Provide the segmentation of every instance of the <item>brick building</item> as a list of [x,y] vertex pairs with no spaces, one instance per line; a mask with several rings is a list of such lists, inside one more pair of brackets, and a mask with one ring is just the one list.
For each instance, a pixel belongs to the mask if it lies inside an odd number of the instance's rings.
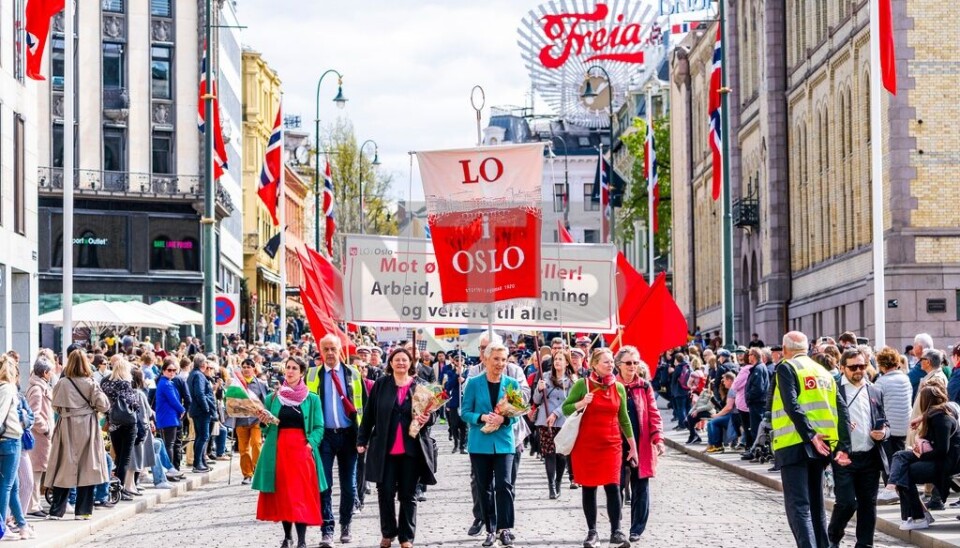
[[[799,329],[810,335],[836,335],[847,328],[872,339],[874,331],[872,281],[869,92],[869,3],[851,1],[778,0],[738,2],[729,9],[727,68],[731,92],[731,179],[735,228],[734,237],[735,335],[742,342],[754,331],[769,343],[788,329]],[[883,108],[886,271],[886,300],[896,300],[897,308],[887,308],[887,344],[903,347],[917,332],[929,332],[940,347],[960,339],[958,291],[960,279],[960,211],[948,206],[959,191],[943,183],[960,177],[960,131],[955,121],[960,112],[960,91],[948,77],[960,54],[936,22],[955,19],[956,7],[932,0],[893,0],[899,86],[897,96],[884,95]],[[720,207],[709,198],[712,167],[707,135],[709,72],[716,26],[690,34],[671,56],[672,166],[674,177],[675,293],[691,324],[711,331],[719,328],[721,316]]]

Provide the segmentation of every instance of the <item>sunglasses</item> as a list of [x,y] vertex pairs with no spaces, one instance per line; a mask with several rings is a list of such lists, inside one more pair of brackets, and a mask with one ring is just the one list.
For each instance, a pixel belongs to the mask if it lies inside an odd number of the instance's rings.
[[865,370],[867,366],[864,364],[855,364],[851,365],[846,365],[845,367],[850,370],[853,371]]
[[620,363],[623,365],[638,365],[639,363],[638,361],[622,360]]
[[168,372],[175,372],[178,370],[174,368],[168,368],[163,371]]

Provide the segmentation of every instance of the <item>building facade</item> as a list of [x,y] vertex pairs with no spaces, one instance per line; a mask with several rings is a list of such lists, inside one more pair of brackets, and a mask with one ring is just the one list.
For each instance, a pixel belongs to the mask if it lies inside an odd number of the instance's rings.
[[[774,2],[745,2],[732,6],[727,57],[731,88],[732,186],[733,190],[736,335],[743,342],[753,331],[769,342],[790,328],[811,334],[835,336],[846,329],[874,338],[871,231],[869,2],[782,0]],[[899,347],[911,343],[915,333],[929,332],[940,346],[960,338],[960,313],[957,290],[960,285],[960,219],[950,206],[952,191],[944,183],[960,176],[955,118],[960,112],[960,90],[948,82],[960,55],[935,28],[936,21],[951,20],[953,7],[931,0],[893,0],[899,86],[896,97],[884,92],[882,111],[886,312],[887,343]],[[673,56],[672,123],[689,130],[691,143],[684,145],[679,131],[674,131],[674,230],[686,249],[675,258],[684,280],[678,299],[692,323],[710,330],[719,327],[719,204],[709,199],[710,163],[706,123],[710,62],[715,26],[686,40]],[[683,200],[676,194],[682,185],[686,194]]]
[[[5,35],[0,42],[0,239],[3,243],[0,247],[0,351],[16,350],[21,356],[22,375],[26,375],[39,343],[36,331],[38,308],[37,255],[37,191],[36,181],[38,126],[35,97],[27,88],[24,74],[25,64],[24,53],[18,45],[25,38],[22,31]],[[8,29],[23,29],[25,1],[5,2],[0,10],[0,27]]]
[[[148,3],[123,0],[105,0],[77,5],[75,176],[74,293],[78,302],[95,299],[152,301],[170,299],[199,309],[202,284],[200,217],[203,207],[203,170],[202,137],[197,128],[199,65],[204,26],[203,5],[179,0],[155,0]],[[40,138],[38,147],[40,308],[42,313],[62,307],[62,233],[64,52],[63,13],[54,18],[43,72],[50,77],[36,86]],[[218,290],[228,289],[239,283],[234,261],[229,226],[242,216],[233,183],[217,182],[216,226],[218,250],[228,252]],[[226,67],[233,66],[232,46],[215,44],[211,48]],[[225,100],[224,121],[229,128],[238,117],[236,106]],[[237,86],[230,69],[220,88],[228,93]],[[218,4],[230,13],[217,18],[222,22],[235,21],[232,3]],[[44,344],[58,345],[51,328],[43,327]],[[227,163],[241,162],[235,144]]]

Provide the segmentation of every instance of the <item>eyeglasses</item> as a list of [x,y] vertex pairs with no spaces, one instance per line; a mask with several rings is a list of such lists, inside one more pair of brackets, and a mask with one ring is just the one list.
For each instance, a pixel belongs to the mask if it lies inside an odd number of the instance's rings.
[[849,365],[844,366],[849,370],[854,371],[865,370],[867,366],[864,364],[853,364]]
[[638,361],[624,360],[623,359],[620,363],[623,365],[638,365],[639,363]]

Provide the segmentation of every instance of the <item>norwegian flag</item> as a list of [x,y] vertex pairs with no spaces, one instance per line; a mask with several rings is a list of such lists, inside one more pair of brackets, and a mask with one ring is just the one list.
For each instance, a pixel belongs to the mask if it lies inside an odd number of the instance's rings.
[[336,223],[334,213],[334,190],[332,176],[331,164],[327,160],[324,178],[324,184],[323,205],[326,225],[325,228],[325,239],[328,255],[333,258],[333,238],[336,228]]
[[[220,118],[217,81],[213,79],[210,92],[213,96],[212,105],[212,114],[214,130],[214,149],[213,153],[214,177],[216,180],[223,175],[224,171],[228,169],[228,163]],[[204,98],[207,92],[206,68],[207,58],[207,50],[205,46],[200,65],[200,77],[198,107],[198,128],[201,133],[205,133],[205,108],[206,102]]]
[[672,25],[671,29],[671,33],[674,34],[688,33],[694,27],[689,23],[681,23]]
[[660,192],[657,166],[656,162],[655,139],[652,124],[647,130],[647,138],[645,144],[645,174],[649,177],[648,186],[649,191],[652,198],[652,210],[653,228],[655,234],[659,229],[659,223],[658,208],[660,200]]
[[725,167],[722,163],[721,99],[722,73],[721,61],[722,57],[722,37],[720,27],[718,26],[713,58],[709,100],[709,125],[710,129],[709,142],[712,152],[713,169],[712,188],[712,196],[714,200],[719,200],[722,183],[722,171]]
[[283,135],[282,120],[282,105],[278,110],[274,127],[267,144],[264,161],[260,177],[259,187],[257,193],[270,213],[274,227],[279,225],[277,210],[279,201],[281,180]]
[[35,80],[46,80],[41,73],[41,66],[46,44],[48,37],[51,18],[56,14],[64,10],[65,0],[29,0],[25,8],[25,21],[24,25],[26,48],[26,76]]

